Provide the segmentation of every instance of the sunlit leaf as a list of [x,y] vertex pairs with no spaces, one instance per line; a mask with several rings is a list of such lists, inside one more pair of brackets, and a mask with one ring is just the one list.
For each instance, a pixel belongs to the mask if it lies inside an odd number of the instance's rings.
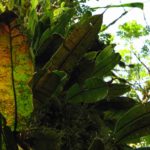
[[[4,116],[8,117],[8,124],[12,123],[12,120],[14,116],[14,91],[16,91],[16,96],[19,115],[24,116],[28,115],[32,110],[32,106],[31,102],[32,98],[31,92],[27,85],[28,82],[31,76],[33,71],[32,64],[29,54],[29,50],[26,37],[21,33],[16,25],[15,21],[11,22],[3,23],[0,24],[0,61],[1,59],[0,68],[0,112],[4,112]],[[14,82],[14,86],[13,88],[13,84]]]
[[93,75],[96,76],[102,77],[108,74],[106,73],[110,73],[111,70],[120,62],[121,56],[120,57],[119,53],[115,53],[114,50],[114,45],[110,45],[108,46],[97,56],[96,61],[95,70],[94,68]]
[[136,2],[132,3],[128,3],[117,5],[113,5],[107,6],[111,8],[112,7],[133,7],[143,9],[144,6],[143,3],[139,2]]
[[38,4],[38,0],[31,0],[31,5],[32,5],[31,9],[36,9],[36,8]]
[[136,20],[132,20],[132,21],[124,23],[124,24],[119,26],[120,31],[117,32],[117,33],[120,37],[125,39],[138,38],[141,36],[145,36],[149,34],[149,33],[148,29],[142,26],[141,24],[137,23],[137,22]]
[[143,3],[139,2],[134,2],[132,3],[128,3],[117,5],[110,5],[103,7],[95,7],[92,9],[105,8],[112,8],[125,7],[138,8],[143,9],[144,7]]
[[73,9],[65,8],[66,9],[58,8],[60,9],[56,9],[54,12],[53,21],[52,19],[51,27],[46,29],[44,33],[41,36],[39,42],[39,47],[41,48],[45,41],[47,41],[50,36],[52,36],[52,34],[59,34],[63,36],[65,35],[67,30],[66,31],[67,27],[67,26],[73,14]]
[[4,12],[5,10],[5,8],[2,4],[1,2],[0,5],[0,12]]

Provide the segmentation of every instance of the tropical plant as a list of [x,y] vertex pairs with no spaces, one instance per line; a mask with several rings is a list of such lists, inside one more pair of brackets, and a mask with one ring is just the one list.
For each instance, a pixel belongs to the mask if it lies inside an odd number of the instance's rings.
[[[11,8],[9,1],[5,6],[11,10],[4,9],[0,16],[0,34],[4,36],[0,36],[0,53],[4,62],[0,67],[1,70],[0,75],[8,74],[10,81],[3,78],[1,89],[5,86],[7,94],[0,90],[2,99],[6,102],[10,100],[14,100],[15,119],[14,130],[10,128],[6,122],[7,116],[5,113],[0,116],[0,142],[4,150],[18,150],[18,146],[25,150],[33,149],[34,150],[58,150],[62,149],[69,150],[96,150],[100,149],[105,150],[110,149],[114,150],[127,149],[133,149],[127,145],[132,142],[137,142],[140,137],[147,135],[150,128],[149,123],[150,103],[143,104],[123,95],[131,90],[129,83],[120,81],[115,82],[115,75],[113,71],[116,65],[121,63],[121,54],[114,52],[115,44],[106,43],[102,43],[98,36],[101,29],[103,18],[103,14],[92,16],[89,13],[77,18],[76,22],[72,19],[77,15],[77,11],[70,6],[71,2],[65,5],[61,0],[61,8],[58,2],[51,5],[49,1],[44,1],[47,3],[42,3],[42,1],[31,1],[30,6],[25,6],[26,1],[14,1]],[[30,124],[25,128],[17,128],[17,123],[22,120],[18,117],[22,115],[21,109],[19,114],[20,103],[25,104],[23,93],[28,96],[30,101],[31,95],[33,95],[33,102],[34,108],[29,120]],[[131,4],[125,4],[122,6],[142,8],[142,3],[133,3]],[[27,37],[18,29],[18,23],[22,23],[21,30],[26,28]],[[29,85],[32,90],[32,94],[29,94],[29,90],[25,87],[29,78],[32,76]],[[8,95],[8,99],[3,98],[3,94]],[[14,12],[20,12],[19,18]],[[34,76],[30,75],[33,73],[32,66],[34,66]],[[26,18],[30,22],[26,23]],[[5,108],[2,112],[7,112]],[[116,5],[112,7],[121,7]],[[27,36],[30,42],[28,43]],[[23,88],[18,87],[23,85]],[[59,8],[56,7],[58,4]],[[32,58],[33,64],[31,62]]]

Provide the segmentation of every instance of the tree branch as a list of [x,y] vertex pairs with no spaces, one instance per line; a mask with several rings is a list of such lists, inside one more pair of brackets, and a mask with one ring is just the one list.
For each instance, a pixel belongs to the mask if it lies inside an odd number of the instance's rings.
[[112,22],[105,27],[102,31],[104,31],[114,24],[125,15],[129,12],[127,11],[125,11],[125,12]]
[[140,63],[145,67],[149,74],[150,76],[150,68],[147,67],[136,54],[134,51],[133,53]]

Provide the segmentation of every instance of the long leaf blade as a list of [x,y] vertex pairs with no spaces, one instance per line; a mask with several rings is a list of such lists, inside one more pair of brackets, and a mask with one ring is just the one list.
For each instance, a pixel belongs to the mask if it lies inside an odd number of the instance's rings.
[[100,8],[114,8],[125,7],[138,8],[142,9],[143,11],[144,5],[144,4],[140,2],[134,2],[132,3],[128,3],[117,5],[110,5],[103,7],[95,7],[93,8],[94,10]]
[[87,79],[84,84],[83,87],[79,86],[77,83],[75,84],[68,90],[67,95],[67,101],[71,103],[82,103],[80,102],[89,103],[93,103],[99,101],[103,99],[107,96],[108,90],[107,85],[101,80],[97,78],[93,78],[91,79]]
[[131,109],[123,116],[118,121],[115,128],[116,141],[120,142],[129,141],[133,139],[131,138],[138,138],[140,137],[148,134],[150,130],[150,125],[149,121],[150,117],[150,103],[145,103],[147,104],[140,104],[136,106]]
[[66,39],[50,60],[46,65],[45,68],[49,68],[50,70],[57,69],[61,69],[67,72],[71,72],[74,67],[81,57],[87,50],[89,47],[93,42],[96,37],[96,36],[100,29],[102,22],[102,15],[97,15],[87,19],[89,20],[80,26],[77,26],[73,31]]
[[[0,68],[0,97],[1,95],[0,102],[1,100],[0,110],[6,118],[8,120],[8,124],[10,124],[13,122],[14,114],[14,102],[15,96],[14,92],[16,93],[16,97],[18,105],[18,111],[20,115],[25,116],[32,112],[32,97],[31,92],[28,86],[27,87],[27,83],[29,79],[32,75],[33,70],[33,66],[30,58],[28,44],[27,46],[27,41],[26,37],[22,34],[16,25],[15,21],[11,20],[11,23],[10,21],[6,23],[6,22],[0,24],[0,61],[1,59]],[[2,14],[1,15],[1,16],[6,15],[6,13]]]

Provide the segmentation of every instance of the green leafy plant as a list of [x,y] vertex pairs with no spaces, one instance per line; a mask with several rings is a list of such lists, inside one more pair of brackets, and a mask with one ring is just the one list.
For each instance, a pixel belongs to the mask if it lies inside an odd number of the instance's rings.
[[[98,35],[101,30],[103,19],[103,14],[93,16],[84,14],[82,18],[79,17],[76,24],[71,19],[75,17],[72,13],[73,9],[67,6],[78,5],[67,1],[64,4],[63,1],[52,3],[54,7],[50,7],[49,1],[46,1],[47,6],[41,2],[36,1],[32,1],[28,7],[29,13],[27,10],[23,10],[25,2],[17,1],[14,5],[21,6],[20,12],[22,16],[17,19],[19,23],[22,17],[31,21],[31,24],[22,24],[26,28],[28,32],[33,31],[29,34],[31,39],[30,46],[30,51],[25,52],[22,57],[21,48],[18,54],[13,46],[14,42],[7,39],[9,38],[4,38],[6,33],[12,38],[12,29],[20,33],[16,27],[11,25],[15,20],[16,16],[14,12],[7,11],[0,16],[2,19],[1,28],[9,31],[4,34],[0,39],[0,43],[7,42],[12,46],[9,50],[0,46],[1,52],[9,53],[13,56],[8,62],[17,68],[19,63],[14,64],[15,56],[21,61],[26,60],[17,71],[11,67],[10,69],[13,74],[12,85],[20,86],[24,87],[23,83],[28,79],[16,72],[20,69],[27,73],[30,66],[32,68],[27,55],[31,53],[34,65],[35,73],[29,83],[31,89],[32,89],[34,109],[30,118],[30,124],[27,129],[22,130],[20,129],[12,131],[6,124],[1,114],[0,118],[4,123],[0,123],[0,134],[4,142],[3,142],[7,150],[11,148],[18,149],[17,143],[22,149],[45,150],[57,150],[61,149],[70,150],[78,150],[119,149],[133,149],[127,145],[145,135],[149,129],[149,103],[142,104],[126,96],[126,93],[130,91],[131,87],[126,80],[119,78],[116,83],[116,77],[114,71],[115,67],[120,63],[125,64],[121,60],[121,55],[114,51],[115,45],[108,43],[108,45],[103,43],[98,39]],[[142,3],[130,3],[114,7],[120,7],[125,6],[142,8]],[[12,16],[11,20],[7,19],[8,14]],[[107,77],[112,77],[109,81],[104,80]],[[1,66],[5,71],[8,67]],[[45,15],[39,15],[45,11]],[[7,58],[1,57],[3,61]],[[61,3],[61,9],[55,6],[60,6]],[[33,8],[39,9],[36,12]],[[19,42],[23,38],[18,38]],[[14,107],[18,108],[16,103]],[[18,114],[20,112],[15,109]],[[47,12],[50,8],[50,13]],[[25,88],[23,92],[26,93]],[[34,21],[32,22],[32,16]],[[13,89],[13,94],[15,93]]]

